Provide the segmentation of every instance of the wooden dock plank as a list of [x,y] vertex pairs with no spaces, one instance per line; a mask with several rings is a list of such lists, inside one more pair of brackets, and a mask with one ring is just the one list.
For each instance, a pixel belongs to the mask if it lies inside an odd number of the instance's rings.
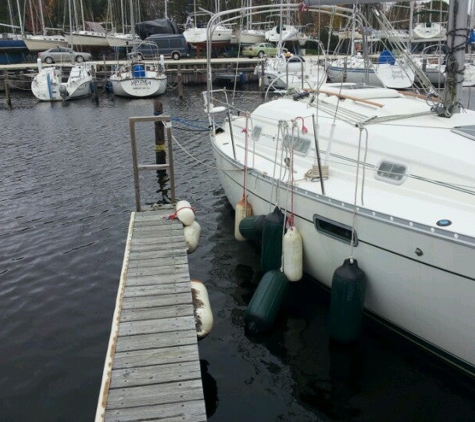
[[148,297],[144,297],[136,296],[132,297],[124,298],[123,303],[123,312],[130,309],[155,308],[160,306],[189,304],[189,296],[188,292],[184,293],[176,293],[164,295]]
[[[135,421],[153,421],[182,422],[203,422],[207,420],[203,414],[201,408],[201,401],[188,401],[181,403],[171,403],[135,408],[120,409],[108,411],[106,421],[122,422]],[[161,416],[160,418],[156,418],[157,414]]]
[[129,321],[125,322],[121,321],[119,332],[119,336],[134,336],[138,334],[145,334],[156,333],[158,335],[164,332],[182,330],[188,329],[194,322],[194,315],[185,316],[172,318],[167,318],[147,320]]
[[169,284],[175,281],[178,283],[189,282],[189,275],[185,272],[177,274],[160,274],[159,276],[155,275],[147,276],[129,276],[127,279],[127,285],[130,286],[146,285],[151,284]]
[[188,266],[180,264],[174,265],[164,265],[165,266],[140,269],[132,268],[129,273],[130,276],[155,276],[165,274],[175,273],[180,273],[180,270],[184,275],[188,270]]
[[169,267],[173,266],[178,268],[187,264],[187,256],[178,257],[171,255],[157,258],[146,256],[148,257],[140,256],[136,255],[135,259],[129,261],[129,270],[140,267],[141,268],[156,267],[156,270],[162,271],[163,266]]
[[132,214],[118,295],[96,417],[96,421],[194,421],[207,421],[204,399],[187,255],[182,222],[165,218],[172,214],[173,209],[164,209],[157,212],[145,212]]
[[182,345],[166,348],[146,349],[117,353],[115,355],[114,361],[112,369],[123,369],[133,367],[137,367],[155,365],[159,365],[169,363],[174,363],[199,360],[197,344],[192,345]]
[[109,409],[114,409],[131,407],[146,406],[160,404],[198,400],[202,397],[202,389],[201,380],[186,380],[178,382],[169,382],[165,385],[156,384],[124,388],[111,389],[109,397],[108,405]]
[[184,345],[194,344],[196,340],[196,332],[192,330],[188,330],[184,331],[173,331],[161,333],[158,337],[156,333],[150,334],[145,334],[124,338],[117,344],[116,353],[120,352],[124,352],[141,349],[142,350],[154,348],[163,348]]
[[182,282],[174,284],[146,285],[137,285],[131,286],[125,291],[124,296],[125,298],[143,296],[160,296],[173,294],[180,293],[190,292],[191,288],[189,282]]
[[173,305],[166,301],[166,306],[158,306],[154,303],[153,306],[136,308],[138,307],[132,307],[129,309],[123,309],[121,315],[121,322],[122,324],[128,321],[135,321],[148,320],[161,319],[173,317],[193,316],[193,310],[189,306],[186,295],[182,303],[184,304],[175,303],[175,299]]
[[114,371],[111,382],[111,388],[125,388],[149,384],[167,383],[179,380],[181,381],[197,379],[201,377],[201,373],[193,362],[184,362],[182,363],[176,363],[154,366],[143,367],[119,370]]

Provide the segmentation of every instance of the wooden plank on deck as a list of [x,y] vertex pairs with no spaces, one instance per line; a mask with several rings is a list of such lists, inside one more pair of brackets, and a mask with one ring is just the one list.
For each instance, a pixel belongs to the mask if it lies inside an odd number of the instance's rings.
[[132,213],[118,294],[96,416],[96,421],[137,421],[141,420],[180,421],[206,421],[206,416],[194,316],[187,256],[182,223],[177,221],[163,218],[173,213],[173,209]]

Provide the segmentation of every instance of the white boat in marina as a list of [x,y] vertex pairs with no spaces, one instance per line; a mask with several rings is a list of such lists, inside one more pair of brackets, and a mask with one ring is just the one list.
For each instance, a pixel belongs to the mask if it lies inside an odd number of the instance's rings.
[[286,24],[281,25],[277,25],[265,32],[265,37],[266,41],[271,42],[277,43],[283,39],[289,42],[298,42],[303,45],[307,40],[309,38],[296,27],[292,25]]
[[[475,111],[460,109],[463,73],[455,73],[452,89],[441,101],[391,89],[351,83],[331,83],[314,90],[306,90],[261,104],[253,110],[240,110],[233,97],[232,104],[226,101],[226,91],[212,89],[210,82],[204,96],[211,129],[210,142],[225,194],[234,208],[244,197],[252,207],[254,215],[267,215],[278,206],[292,227],[298,230],[302,239],[304,272],[327,287],[332,288],[335,270],[347,261],[365,271],[366,293],[363,300],[366,314],[469,374],[475,375],[475,340],[474,319],[475,275],[473,263],[475,256]],[[466,31],[449,31],[449,57],[463,64],[464,51],[455,47],[466,43]],[[450,1],[450,17],[459,11],[448,23],[463,29],[469,0]],[[334,1],[308,0],[309,13],[320,10],[318,6]],[[281,270],[286,272],[285,258]]]
[[[235,39],[232,28],[217,21],[209,28],[201,22],[201,17],[204,16],[208,19],[216,14],[208,11],[200,13],[196,12],[196,1],[194,1],[194,13],[189,16],[185,25],[186,27],[183,33],[186,41],[199,51],[208,47],[211,49],[216,48],[224,48],[230,45],[232,40]],[[220,6],[219,1],[215,1],[215,9],[219,14]]]
[[[424,74],[427,78],[435,87],[442,86],[446,83],[446,76],[447,72],[446,65],[446,60],[447,48],[445,44],[441,45],[437,44],[428,46],[419,54],[412,54],[411,59],[416,66],[423,71]],[[465,87],[475,86],[475,66],[472,60],[467,57],[466,58],[463,69],[464,78],[463,83],[464,88]],[[416,80],[419,84],[421,81],[419,75],[416,74]]]
[[134,33],[125,33],[111,32],[106,34],[106,38],[108,43],[110,47],[114,48],[123,47],[133,47],[137,45],[142,41],[138,35]]
[[294,89],[305,88],[310,89],[318,87],[327,81],[327,74],[324,65],[321,65],[319,58],[312,58],[303,56],[280,54],[277,57],[267,58],[263,67],[259,64],[256,66],[256,70],[265,87],[277,90],[287,89],[293,87]]
[[100,48],[109,47],[109,44],[106,31],[100,23],[84,21],[85,29],[76,30],[66,34],[66,37],[68,44],[73,46],[78,49],[87,48]]
[[41,0],[38,0],[38,7],[41,27],[42,31],[42,34],[25,34],[24,39],[25,44],[30,52],[37,52],[47,50],[54,47],[61,46],[67,46],[68,42],[64,36],[60,34],[50,35],[47,34],[47,29],[45,25],[43,9],[43,4]]
[[[416,64],[420,67],[431,83],[435,86],[440,86],[445,84],[447,71],[444,57],[438,56],[427,57],[421,56],[414,56],[413,59]],[[464,78],[463,83],[463,87],[468,87],[475,86],[475,65],[469,62],[465,62],[463,70]],[[416,76],[416,82],[418,79]]]
[[[236,43],[240,45],[248,45],[260,43],[265,41],[265,29],[262,29],[253,23],[253,13],[248,13],[242,18],[245,22],[245,26],[241,26],[241,28],[233,31],[234,35],[236,39]],[[246,0],[246,5],[248,10],[252,10],[253,6],[252,4],[252,0]]]
[[31,85],[32,92],[38,100],[51,102],[56,101],[62,101],[83,98],[91,95],[93,91],[93,73],[92,68],[93,64],[89,63],[80,63],[74,64],[66,74],[64,67],[42,67],[41,62],[38,62],[38,73],[33,79]]
[[[183,34],[187,42],[193,46],[197,48],[205,48],[208,41],[207,28],[197,27],[191,27],[184,30]],[[222,48],[228,46],[231,42],[231,40],[233,33],[232,29],[218,24],[213,29],[211,35],[211,48]]]
[[120,66],[116,72],[109,78],[113,93],[118,96],[134,98],[155,97],[165,93],[167,86],[167,77],[164,71],[164,63],[157,60],[152,63],[139,60],[136,54],[131,53],[128,62],[124,65]]
[[413,34],[412,41],[426,41],[431,42],[441,41],[445,42],[447,34],[446,28],[439,23],[435,22],[423,22],[425,23],[420,23],[414,26],[413,30]]
[[370,85],[398,89],[409,88],[414,84],[415,74],[409,63],[402,61],[381,59],[378,63],[373,63],[359,52],[352,56],[340,58],[331,62],[327,68],[327,73],[331,82],[339,82],[366,83]]
[[26,36],[22,39],[30,52],[38,52],[50,49],[58,46],[62,46],[64,47],[68,45],[68,43],[65,37],[61,35],[24,35]]
[[236,38],[236,43],[240,45],[250,45],[260,43],[265,41],[265,30],[261,29],[255,29],[251,28],[247,29],[234,30],[234,35]]
[[192,22],[192,20],[188,20],[187,27],[184,31],[183,34],[187,42],[197,49],[205,49],[209,43],[210,48],[223,48],[229,46],[234,35],[231,27],[228,27],[218,23],[210,30],[211,39],[208,41],[208,31],[207,27],[201,27],[197,26],[196,22]]

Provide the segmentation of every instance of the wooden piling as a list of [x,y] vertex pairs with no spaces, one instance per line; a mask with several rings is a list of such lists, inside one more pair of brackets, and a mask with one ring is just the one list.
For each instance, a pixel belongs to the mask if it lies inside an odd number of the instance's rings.
[[[155,136],[155,144],[156,164],[166,164],[166,155],[165,132],[165,128],[163,122],[154,122]],[[169,180],[166,170],[157,170],[157,176],[158,180],[159,188],[156,192],[158,193],[162,193],[162,198],[165,203],[170,202],[167,200],[168,194],[168,190],[166,187],[167,183]],[[163,114],[163,103],[159,100],[154,100],[154,116],[158,116]]]
[[184,98],[183,87],[183,80],[181,71],[181,67],[179,64],[177,67],[177,73],[178,91],[178,96],[181,100],[182,99]]
[[6,97],[7,104],[10,110],[12,109],[11,95],[10,92],[10,84],[7,76],[4,80],[5,93]]

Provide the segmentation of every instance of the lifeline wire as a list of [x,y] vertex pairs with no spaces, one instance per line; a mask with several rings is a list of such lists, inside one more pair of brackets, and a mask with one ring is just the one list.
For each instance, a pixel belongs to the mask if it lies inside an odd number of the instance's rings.
[[352,264],[353,262],[354,239],[356,217],[357,198],[358,190],[358,182],[360,162],[361,144],[363,128],[360,128],[360,134],[358,144],[358,149],[357,164],[355,182],[354,205],[353,210],[352,223],[352,227],[350,247],[350,260]]

